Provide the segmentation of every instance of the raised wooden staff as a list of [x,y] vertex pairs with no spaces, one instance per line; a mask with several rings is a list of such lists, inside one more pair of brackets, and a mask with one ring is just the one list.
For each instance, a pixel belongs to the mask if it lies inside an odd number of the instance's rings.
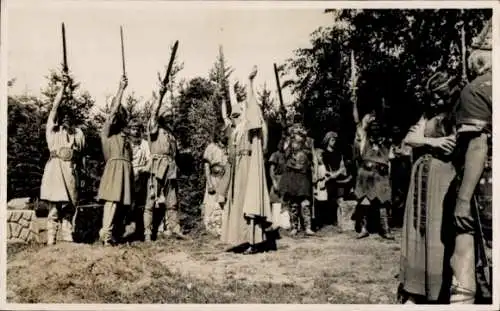
[[65,26],[63,22],[62,24],[62,34],[63,52],[63,73],[67,75],[69,70],[68,67],[67,58],[66,39],[65,30]]
[[121,42],[121,46],[122,64],[122,70],[123,76],[126,76],[125,64],[124,47],[123,30],[122,26],[120,26],[120,32]]
[[[177,41],[176,41],[172,49],[170,60],[168,65],[167,70],[163,79],[162,80],[160,76],[161,85],[166,89],[169,82],[171,70],[172,70],[173,65],[178,47],[179,42]],[[158,105],[155,107],[154,116],[158,116],[163,98],[165,94],[164,92],[163,94],[159,94],[159,96]]]
[[279,77],[279,72],[276,63],[274,63],[274,69],[277,86],[277,90],[280,104],[280,111],[282,119],[282,127],[284,131],[286,127],[286,111],[282,95],[281,85]]

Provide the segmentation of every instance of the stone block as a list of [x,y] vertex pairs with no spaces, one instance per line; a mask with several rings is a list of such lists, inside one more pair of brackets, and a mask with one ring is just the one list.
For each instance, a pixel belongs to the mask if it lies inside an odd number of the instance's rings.
[[25,219],[24,217],[21,217],[18,222],[18,224],[22,227],[29,227],[30,221]]
[[9,241],[11,239],[13,235],[12,234],[12,224],[8,222],[7,225],[7,235]]
[[21,227],[20,233],[18,238],[21,240],[25,241],[29,241],[30,236],[30,232],[31,232],[28,228],[24,227],[22,229]]
[[10,215],[11,215],[10,220],[11,222],[16,223],[20,220],[24,211],[20,210],[11,210],[13,211],[9,211]]
[[25,243],[38,241],[38,227],[36,224],[36,220],[35,211],[31,210],[7,210],[8,215],[7,219],[8,219],[7,227],[8,233],[8,242],[25,242]]
[[7,204],[8,208],[11,209],[21,210],[29,208],[31,199],[26,197],[24,198],[15,198],[10,200]]
[[22,218],[30,222],[35,218],[35,213],[31,213],[27,212],[26,213],[22,213]]

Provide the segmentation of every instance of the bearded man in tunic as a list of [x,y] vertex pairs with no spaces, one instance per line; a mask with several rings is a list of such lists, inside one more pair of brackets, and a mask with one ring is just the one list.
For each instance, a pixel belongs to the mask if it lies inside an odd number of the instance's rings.
[[48,119],[46,127],[46,140],[50,153],[50,157],[45,167],[41,185],[41,192],[40,199],[48,202],[49,206],[49,211],[47,223],[47,244],[51,245],[55,244],[58,230],[61,225],[62,229],[62,241],[73,241],[73,220],[75,213],[75,209],[78,202],[78,179],[77,162],[85,144],[85,138],[83,132],[74,125],[74,116],[68,107],[60,106],[63,100],[64,95],[69,91],[70,79],[67,75],[63,75],[62,80],[62,85],[56,96],[51,110]]
[[468,68],[477,77],[462,89],[456,111],[457,142],[456,153],[457,157],[456,164],[458,189],[454,213],[455,236],[455,246],[451,261],[453,277],[450,302],[458,304],[491,303],[492,299],[492,184],[492,139],[492,25],[491,19],[474,41],[471,54],[468,59]]
[[262,112],[255,98],[253,87],[253,82],[258,70],[255,66],[249,77],[249,84],[247,88],[247,95],[243,118],[238,124],[231,135],[230,142],[233,146],[231,158],[231,173],[227,198],[224,208],[222,232],[221,237],[222,241],[233,246],[230,250],[236,250],[239,246],[248,245],[244,253],[251,254],[258,251],[257,246],[266,241],[265,229],[270,226],[272,217],[269,195],[266,180],[263,154],[267,144],[267,127],[263,118]]
[[285,203],[289,210],[291,227],[291,235],[294,236],[304,227],[306,235],[314,235],[312,228],[312,159],[312,146],[308,139],[306,129],[300,124],[296,123],[289,128],[288,133],[287,146],[285,149],[285,167],[283,175],[280,181],[279,189]]
[[164,235],[169,236],[174,235],[181,239],[185,237],[181,231],[178,207],[177,194],[177,179],[178,169],[176,161],[178,148],[176,139],[173,133],[172,124],[173,111],[169,108],[161,109],[162,101],[166,92],[166,87],[161,85],[158,98],[148,125],[149,144],[151,155],[150,177],[148,183],[148,193],[144,213],[144,238],[147,243],[152,240],[153,231],[157,231],[153,223],[153,210],[161,206],[165,208],[164,218],[166,230]]

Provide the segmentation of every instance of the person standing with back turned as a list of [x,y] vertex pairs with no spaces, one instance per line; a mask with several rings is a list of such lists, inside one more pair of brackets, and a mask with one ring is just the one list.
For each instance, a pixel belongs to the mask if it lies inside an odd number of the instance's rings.
[[123,93],[128,83],[126,76],[123,76],[120,82],[119,88],[111,104],[111,111],[108,118],[105,123],[101,132],[101,139],[104,156],[106,163],[100,184],[98,195],[99,200],[105,201],[104,206],[102,226],[100,233],[100,237],[104,245],[111,245],[117,243],[117,237],[122,229],[123,223],[123,217],[132,203],[132,186],[133,182],[132,151],[131,146],[128,138],[124,131],[127,125],[127,121],[128,115],[125,109],[121,104]]

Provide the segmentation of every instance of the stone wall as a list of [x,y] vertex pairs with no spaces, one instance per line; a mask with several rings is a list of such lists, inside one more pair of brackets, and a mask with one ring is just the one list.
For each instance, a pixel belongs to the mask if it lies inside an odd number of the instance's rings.
[[35,211],[31,210],[7,210],[7,238],[8,242],[22,242],[20,243],[38,242],[40,241],[39,236],[39,230],[37,225]]

